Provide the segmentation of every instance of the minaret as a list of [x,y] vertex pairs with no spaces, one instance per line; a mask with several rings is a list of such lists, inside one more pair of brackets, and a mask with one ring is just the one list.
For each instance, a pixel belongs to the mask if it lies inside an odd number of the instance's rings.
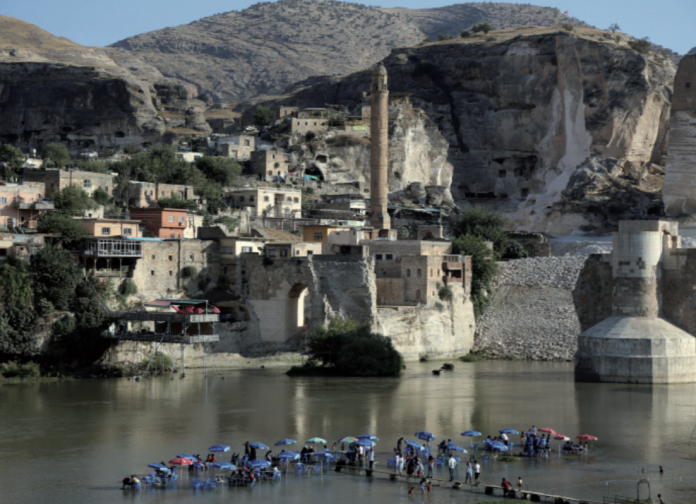
[[370,170],[370,208],[371,212],[370,223],[374,229],[390,229],[390,218],[387,211],[388,199],[388,98],[389,94],[387,72],[381,61],[375,68],[372,78],[371,101],[371,147]]

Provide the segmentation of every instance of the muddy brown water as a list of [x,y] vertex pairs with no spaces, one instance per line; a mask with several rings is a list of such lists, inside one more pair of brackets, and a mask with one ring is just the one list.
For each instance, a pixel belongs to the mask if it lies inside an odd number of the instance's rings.
[[[377,467],[386,469],[386,459],[400,436],[412,439],[416,430],[428,430],[470,449],[470,439],[459,435],[470,428],[492,436],[501,428],[550,427],[566,435],[591,434],[599,438],[585,457],[559,457],[556,441],[549,459],[483,463],[483,483],[498,484],[504,476],[515,483],[520,475],[528,489],[595,500],[611,495],[635,497],[639,479],[647,479],[653,499],[660,492],[668,503],[696,501],[696,437],[696,385],[642,386],[611,384],[575,384],[571,363],[486,362],[455,363],[455,370],[435,376],[430,371],[442,363],[411,363],[400,379],[289,378],[279,369],[223,370],[221,376],[190,370],[185,379],[160,377],[139,382],[125,380],[85,380],[0,386],[0,501],[14,504],[42,502],[56,504],[141,502],[281,502],[291,504],[378,502],[410,502],[470,503],[494,499],[475,493],[436,486],[432,495],[407,497],[407,483],[328,472],[315,476],[289,475],[277,484],[259,483],[251,488],[222,488],[195,493],[185,472],[174,489],[121,492],[119,480],[131,473],[146,474],[148,462],[168,461],[179,453],[207,453],[207,447],[222,442],[241,452],[243,441],[258,441],[271,445],[284,437],[302,441],[318,435],[332,442],[346,435],[377,434]],[[446,477],[447,469],[441,468],[437,475]],[[661,476],[657,470],[660,464],[667,471]]]

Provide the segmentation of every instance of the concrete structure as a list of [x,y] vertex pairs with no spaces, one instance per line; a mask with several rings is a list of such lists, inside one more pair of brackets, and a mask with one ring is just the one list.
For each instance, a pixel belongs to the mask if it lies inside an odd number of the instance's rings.
[[551,247],[546,236],[540,233],[530,232],[508,232],[507,235],[512,239],[520,244],[527,252],[529,257],[551,257]]
[[662,190],[662,197],[667,215],[677,216],[681,214],[690,214],[696,212],[696,172],[694,168],[696,161],[696,54],[688,54],[681,59],[674,82],[670,116],[668,153],[666,163],[664,186]]
[[194,187],[185,185],[129,181],[124,195],[123,196],[127,201],[129,206],[137,208],[145,208],[155,206],[158,200],[162,198],[170,198],[174,197],[190,201],[196,201],[200,199],[194,192]]
[[313,213],[317,218],[324,219],[357,220],[361,220],[365,219],[367,206],[365,198],[361,194],[349,193],[350,194],[321,195],[323,201],[317,204]]
[[265,257],[272,259],[290,259],[296,257],[306,257],[316,254],[318,255],[322,253],[322,245],[318,243],[298,242],[270,242],[265,245]]
[[380,61],[373,72],[371,94],[371,142],[370,165],[370,207],[371,213],[370,222],[375,229],[390,229],[390,218],[387,211],[388,199],[388,105],[389,97],[387,72],[384,66]]
[[178,152],[177,156],[187,162],[192,163],[193,163],[200,158],[204,156],[204,154],[197,152]]
[[265,216],[272,217],[296,218],[301,216],[302,210],[302,192],[298,189],[293,189],[266,187],[254,187],[250,188],[227,189],[225,200],[230,207],[244,210],[248,212],[251,217],[261,217]]
[[107,173],[86,172],[72,169],[24,169],[22,176],[24,182],[40,182],[45,184],[45,196],[51,198],[58,191],[70,186],[80,187],[91,196],[96,189],[100,189],[112,195],[114,190],[113,174]]
[[77,219],[83,226],[90,236],[99,237],[104,237],[108,236],[115,237],[119,237],[123,236],[135,238],[140,236],[139,229],[140,220],[134,220],[113,219],[93,218],[81,218]]
[[288,171],[288,166],[286,160],[286,154],[281,150],[269,149],[267,150],[256,150],[251,153],[251,157],[252,171],[258,175],[265,178],[270,181],[276,176],[287,177]]
[[328,131],[331,112],[327,109],[321,108],[309,108],[300,110],[294,113],[294,117],[291,121],[291,132],[305,134],[311,131],[316,133]]
[[38,219],[43,213],[54,209],[54,203],[44,200],[45,194],[45,186],[41,183],[30,183],[32,184],[14,185],[4,185],[0,186],[0,226],[7,228],[24,227],[35,229],[37,225]]
[[[685,278],[692,254],[679,249],[678,223],[662,221],[622,221],[614,237],[612,254],[590,256],[574,294],[581,323],[601,321],[586,329],[578,338],[578,349],[575,359],[576,380],[640,383],[672,383],[696,381],[696,337],[677,326],[688,316],[684,301],[675,295],[675,303],[665,302],[670,293],[678,290],[679,285],[692,280]],[[689,284],[690,293],[694,284]]]
[[188,226],[187,221],[187,210],[183,209],[159,208],[147,208],[145,209],[130,209],[130,216],[142,222],[143,225],[152,236],[158,238],[180,239],[185,238],[184,234]]

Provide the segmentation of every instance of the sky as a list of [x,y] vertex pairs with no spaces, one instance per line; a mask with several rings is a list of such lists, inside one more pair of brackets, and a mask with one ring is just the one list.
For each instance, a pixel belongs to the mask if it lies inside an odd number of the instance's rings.
[[[94,46],[104,46],[134,35],[167,27],[185,24],[204,17],[233,10],[242,10],[258,1],[250,0],[116,0],[0,0],[0,14],[19,18],[34,24],[56,35],[66,37],[80,44]],[[696,46],[696,36],[692,26],[696,18],[696,0],[507,0],[508,3],[529,3],[542,6],[556,7],[572,16],[604,30],[612,23],[618,23],[622,31],[638,38],[648,36],[652,42],[684,54]],[[465,2],[456,0],[354,0],[352,2],[385,7],[431,8]]]

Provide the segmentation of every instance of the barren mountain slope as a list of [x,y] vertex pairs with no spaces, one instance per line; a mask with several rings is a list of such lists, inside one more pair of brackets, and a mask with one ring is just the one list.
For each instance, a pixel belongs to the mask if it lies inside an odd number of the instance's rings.
[[189,24],[146,33],[117,42],[112,46],[133,52],[159,69],[163,74],[193,83],[213,100],[227,102],[241,102],[260,95],[273,95],[281,93],[290,85],[314,76],[343,74],[363,69],[386,57],[393,48],[416,44],[428,36],[435,38],[440,33],[456,34],[475,23],[488,21],[497,29],[529,25],[548,26],[561,23],[568,23],[580,26],[586,25],[551,8],[510,4],[463,4],[437,9],[416,10],[402,9],[382,9],[331,0],[282,0],[274,3],[260,3],[240,12],[229,12],[205,18]]

